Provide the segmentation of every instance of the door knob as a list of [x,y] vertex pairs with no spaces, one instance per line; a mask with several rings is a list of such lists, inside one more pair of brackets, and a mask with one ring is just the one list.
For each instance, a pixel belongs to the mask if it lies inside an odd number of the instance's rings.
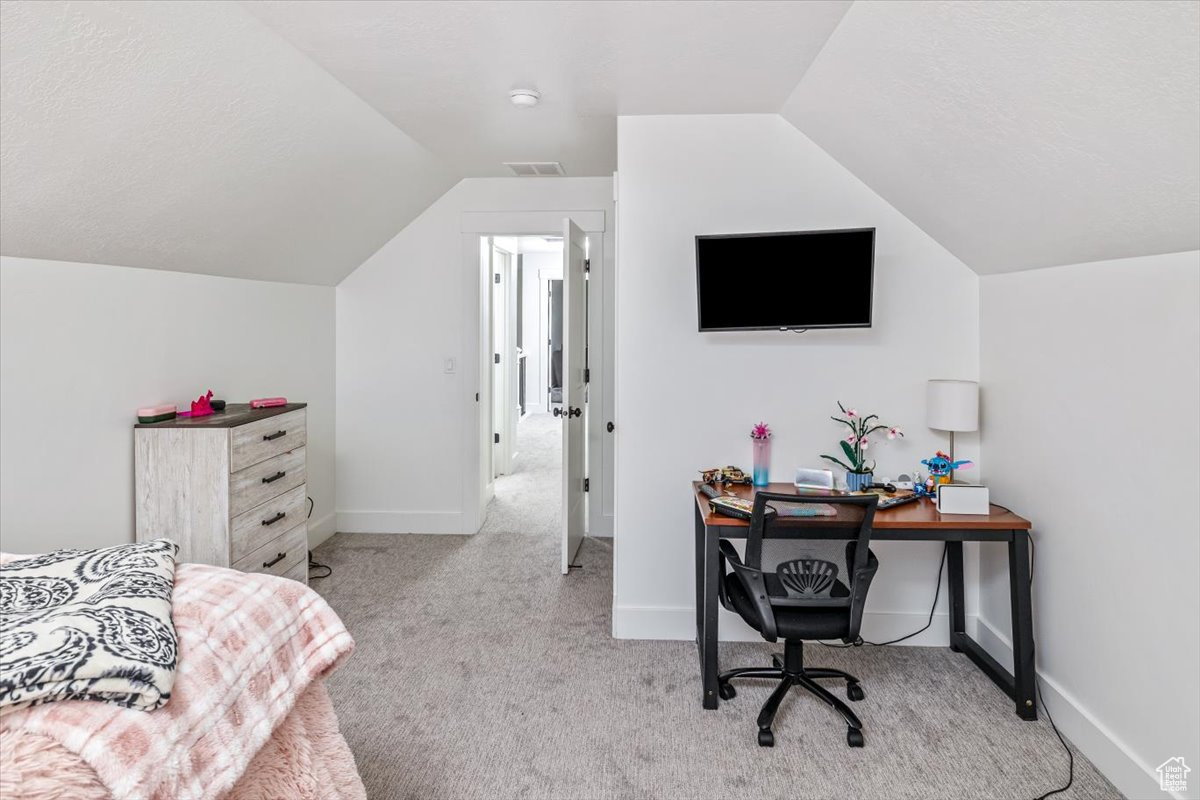
[[562,407],[555,407],[552,412],[553,416],[558,417],[562,416],[563,412]]
[[582,413],[582,409],[572,407],[568,407],[568,415],[572,417],[579,417]]

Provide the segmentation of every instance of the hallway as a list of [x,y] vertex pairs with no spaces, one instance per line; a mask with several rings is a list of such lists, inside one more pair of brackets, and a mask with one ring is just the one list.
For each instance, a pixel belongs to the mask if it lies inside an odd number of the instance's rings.
[[560,535],[560,528],[562,451],[561,447],[562,421],[548,413],[528,415],[517,426],[517,453],[512,474],[502,476],[495,481],[495,495],[488,507],[481,534],[506,533],[548,538]]

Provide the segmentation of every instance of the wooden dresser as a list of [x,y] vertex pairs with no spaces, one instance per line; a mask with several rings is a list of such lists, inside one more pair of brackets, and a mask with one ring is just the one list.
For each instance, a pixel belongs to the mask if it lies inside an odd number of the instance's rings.
[[200,418],[184,418],[135,426],[135,508],[137,541],[167,537],[180,544],[180,561],[212,564],[248,572],[269,573],[307,582],[306,404],[291,403],[274,408],[252,409],[247,404],[229,404],[224,411]]

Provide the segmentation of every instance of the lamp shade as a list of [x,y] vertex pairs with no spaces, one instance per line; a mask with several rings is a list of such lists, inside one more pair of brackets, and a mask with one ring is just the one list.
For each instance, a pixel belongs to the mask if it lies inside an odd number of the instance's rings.
[[978,429],[979,404],[979,385],[976,381],[954,380],[929,380],[927,386],[927,424],[930,428],[948,431],[974,431]]

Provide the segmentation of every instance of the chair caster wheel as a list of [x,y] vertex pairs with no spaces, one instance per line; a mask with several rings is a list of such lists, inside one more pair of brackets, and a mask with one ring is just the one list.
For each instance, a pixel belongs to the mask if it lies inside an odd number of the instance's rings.
[[772,731],[768,729],[760,729],[758,733],[758,744],[762,747],[774,747],[774,737]]
[[857,702],[862,700],[865,698],[865,694],[860,684],[856,682],[852,682],[847,685],[847,696],[849,700]]
[[850,728],[847,734],[847,741],[849,746],[859,748],[864,747],[864,738],[861,730]]
[[722,700],[731,700],[735,698],[737,694],[736,690],[730,683],[723,683],[719,685],[719,695]]

